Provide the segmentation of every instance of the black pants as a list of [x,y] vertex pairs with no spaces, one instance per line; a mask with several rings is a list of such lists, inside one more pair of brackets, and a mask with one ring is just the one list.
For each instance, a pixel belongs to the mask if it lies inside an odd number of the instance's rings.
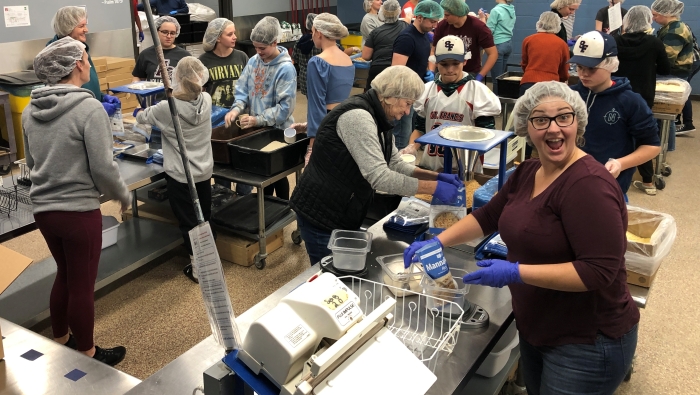
[[[179,228],[182,234],[184,244],[190,255],[194,255],[193,254],[188,232],[198,224],[193,204],[190,195],[187,183],[181,183],[166,174],[168,197],[172,210],[179,223]],[[195,184],[203,215],[205,221],[209,221],[211,216],[211,184],[209,179]],[[212,227],[212,232],[216,239],[216,233]]]
[[[654,164],[655,158],[654,158],[636,167],[639,172],[643,182],[644,183],[648,184],[653,182],[654,170]],[[661,121],[657,121],[659,129],[659,137],[661,137]],[[671,133],[671,130],[668,132]]]
[[371,65],[368,71],[367,83],[365,88],[365,92],[370,89],[371,89],[371,83],[375,77],[391,65],[377,65],[379,66]]
[[264,194],[270,196],[276,193],[277,197],[285,200],[289,200],[290,194],[290,185],[288,179],[286,177],[264,188]]

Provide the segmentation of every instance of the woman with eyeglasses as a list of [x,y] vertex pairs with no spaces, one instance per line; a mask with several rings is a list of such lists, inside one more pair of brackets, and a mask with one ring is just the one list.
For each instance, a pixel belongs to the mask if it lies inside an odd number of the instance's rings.
[[332,109],[319,125],[314,144],[314,152],[291,197],[290,205],[297,215],[297,221],[311,264],[315,264],[331,253],[327,246],[333,229],[356,230],[360,228],[371,204],[375,190],[411,197],[417,193],[433,194],[443,202],[453,202],[457,199],[458,187],[462,185],[457,175],[428,171],[402,161],[394,143],[393,122],[410,113],[413,104],[424,92],[424,83],[417,73],[405,66],[391,66],[379,74],[372,82],[372,88],[365,93],[351,97]]
[[[177,20],[170,16],[161,16],[155,20],[154,24],[162,47],[166,65],[168,70],[168,75],[172,80],[172,73],[180,60],[185,57],[191,56],[189,52],[175,45],[175,38],[179,36],[181,27]],[[142,51],[139,55],[132,73],[134,82],[144,81],[162,82],[162,73],[154,45]]]
[[507,260],[487,260],[476,262],[481,269],[464,276],[464,283],[495,287],[509,286],[512,297],[512,305],[519,334],[521,360],[528,394],[562,394],[566,393],[613,394],[626,375],[636,348],[639,313],[627,287],[625,263],[627,212],[623,195],[615,179],[604,166],[580,149],[588,121],[586,105],[579,95],[562,82],[538,82],[516,101],[513,113],[515,133],[539,149],[540,159],[523,161],[491,201],[431,240],[413,243],[404,253],[405,263],[409,263],[418,249],[430,243],[447,247],[463,243],[498,231],[508,248]]

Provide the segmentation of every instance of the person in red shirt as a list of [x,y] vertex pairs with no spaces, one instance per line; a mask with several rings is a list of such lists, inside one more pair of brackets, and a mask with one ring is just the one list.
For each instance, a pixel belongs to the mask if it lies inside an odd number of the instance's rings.
[[456,245],[499,231],[508,249],[507,260],[492,259],[476,262],[480,269],[465,275],[462,281],[467,284],[496,287],[508,286],[512,296],[512,305],[518,330],[522,366],[528,394],[613,394],[629,370],[636,347],[640,314],[629,291],[625,266],[627,211],[622,191],[612,174],[597,160],[580,149],[588,121],[586,102],[563,82],[539,82],[515,103],[514,113],[515,134],[527,138],[528,143],[537,147],[541,158],[523,161],[509,178],[501,190],[484,206],[468,215],[433,239],[413,243],[404,253],[404,264],[413,262],[416,251],[425,246],[441,247]]
[[400,18],[404,20],[406,23],[411,24],[415,13],[414,10],[417,5],[421,0],[408,0],[403,6],[401,11]]
[[537,33],[527,37],[523,40],[521,66],[524,72],[520,85],[520,96],[537,82],[552,81],[567,82],[569,77],[568,69],[569,47],[555,34],[560,30],[561,19],[556,13],[548,11],[542,13],[536,25]]
[[[468,15],[470,10],[467,4],[462,0],[442,0],[440,4],[444,11],[444,19],[437,26],[434,33],[433,44],[430,53],[434,55],[435,47],[440,39],[448,35],[453,35],[459,37],[463,40],[466,50],[469,51],[471,56],[464,67],[463,70],[474,75],[476,80],[482,82],[497,61],[498,57],[497,49],[494,43],[492,32],[485,24],[476,17]],[[482,48],[486,53],[488,58],[483,66],[481,64],[481,52]],[[430,69],[435,71],[435,63],[430,63]]]

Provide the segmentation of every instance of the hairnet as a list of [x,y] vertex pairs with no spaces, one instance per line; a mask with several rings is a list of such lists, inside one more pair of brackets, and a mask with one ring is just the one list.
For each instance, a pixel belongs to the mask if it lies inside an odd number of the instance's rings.
[[607,58],[606,58],[602,61],[595,67],[598,68],[603,69],[613,73],[617,71],[619,66],[619,60],[617,56],[612,56]]
[[425,84],[415,71],[405,66],[390,66],[376,76],[370,86],[375,90],[377,94],[383,98],[402,98],[412,100],[417,100],[421,95],[425,88]]
[[379,13],[379,19],[386,23],[393,23],[397,21],[400,15],[401,11],[401,6],[397,0],[386,0],[381,7]]
[[425,0],[418,3],[413,12],[414,16],[420,16],[424,18],[430,19],[441,20],[444,16],[443,8],[437,2],[433,1],[429,1]]
[[529,119],[534,109],[542,103],[562,100],[571,106],[576,115],[577,125],[576,142],[579,146],[583,145],[583,136],[588,120],[588,116],[586,106],[578,92],[573,90],[567,85],[563,83],[554,81],[537,83],[527,90],[524,95],[519,98],[516,103],[513,110],[513,119],[516,136],[526,137],[529,144],[532,145],[528,132]]
[[209,22],[203,40],[203,51],[208,52],[214,50],[218,40],[221,35],[228,26],[234,25],[234,23],[228,19],[224,18],[217,18]]
[[313,26],[313,23],[318,14],[312,13],[308,13],[306,19],[306,29],[309,31],[311,31]]
[[323,13],[314,18],[313,27],[323,35],[329,39],[336,40],[342,39],[348,36],[348,30],[342,23],[337,16],[327,13]]
[[86,18],[86,12],[84,8],[73,6],[67,6],[59,9],[54,16],[52,20],[52,26],[55,33],[58,37],[62,37],[69,36],[75,27],[79,25],[82,19]]
[[655,0],[651,6],[651,10],[656,12],[665,16],[679,17],[683,13],[684,9],[684,3],[680,1],[676,0]]
[[555,9],[560,9],[569,6],[579,4],[581,3],[581,0],[555,0],[550,4],[550,8]]
[[161,16],[154,21],[154,24],[157,31],[159,31],[161,26],[165,23],[173,23],[176,27],[176,33],[175,37],[178,37],[180,33],[181,29],[181,27],[179,23],[174,17],[168,16]]
[[373,0],[364,0],[363,3],[363,7],[365,12],[368,13],[371,11],[372,7]]
[[551,11],[548,11],[541,14],[539,19],[536,25],[536,32],[554,33],[554,34],[558,33],[561,27],[561,18],[555,13]]
[[178,63],[173,72],[172,79],[172,83],[173,95],[181,99],[194,100],[202,91],[202,86],[208,81],[209,75],[207,68],[203,65],[201,61],[192,56],[188,56],[181,59]]
[[81,60],[85,51],[85,45],[81,42],[70,37],[66,36],[50,44],[37,54],[33,63],[35,73],[38,79],[46,84],[53,85],[69,75],[74,70],[77,61]]
[[266,16],[257,23],[250,34],[250,41],[261,43],[266,45],[270,45],[278,41],[281,36],[282,32],[281,26],[277,18]]
[[638,5],[630,8],[629,10],[623,19],[623,31],[626,33],[630,33],[645,32],[651,29],[652,17],[651,10],[647,7]]
[[440,5],[444,10],[451,14],[460,17],[467,15],[470,11],[469,7],[464,0],[441,0]]

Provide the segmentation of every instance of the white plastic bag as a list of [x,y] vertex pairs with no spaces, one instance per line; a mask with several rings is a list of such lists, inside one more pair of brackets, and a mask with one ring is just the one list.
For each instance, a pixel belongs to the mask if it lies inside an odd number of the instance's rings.
[[664,79],[658,78],[656,84],[656,88],[654,102],[657,103],[680,104],[681,105],[685,104],[691,92],[691,86],[686,80],[675,78]]
[[[628,270],[647,276],[654,275],[663,260],[670,252],[676,237],[677,231],[675,220],[671,215],[631,206],[627,206],[628,214],[628,235],[627,250],[625,254],[626,266]],[[630,240],[629,233],[643,240]]]
[[198,3],[191,3],[187,3],[189,9],[190,19],[191,21],[202,22],[209,22],[216,18],[216,13],[213,9]]

